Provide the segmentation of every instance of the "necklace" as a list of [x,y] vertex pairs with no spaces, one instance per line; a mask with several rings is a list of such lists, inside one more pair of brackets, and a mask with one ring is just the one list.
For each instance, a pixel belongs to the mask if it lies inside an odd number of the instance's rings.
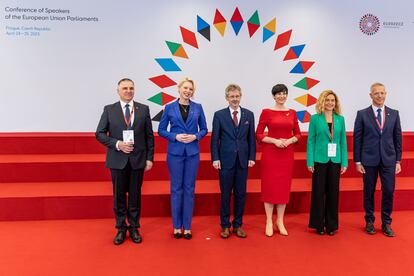
[[188,112],[189,106],[190,105],[185,105],[179,104],[180,108],[186,113]]

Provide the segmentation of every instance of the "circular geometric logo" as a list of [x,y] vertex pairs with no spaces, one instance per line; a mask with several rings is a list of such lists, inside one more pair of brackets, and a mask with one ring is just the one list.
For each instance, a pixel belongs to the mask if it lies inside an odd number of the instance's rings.
[[360,19],[359,26],[360,30],[365,34],[370,36],[378,32],[378,31],[380,27],[380,22],[377,16],[376,16],[372,14],[366,14]]
[[[175,61],[175,57],[190,61],[190,57],[185,49],[188,45],[195,49],[194,54],[199,48],[199,39],[205,39],[209,42],[213,42],[212,36],[216,35],[223,37],[229,32],[227,27],[231,26],[237,38],[244,30],[248,32],[248,36],[251,38],[262,29],[262,39],[258,39],[263,43],[273,43],[273,51],[286,51],[282,62],[286,62],[296,60],[294,67],[289,72],[294,80],[293,86],[306,91],[306,93],[294,99],[297,102],[307,108],[296,112],[298,119],[301,123],[309,123],[311,114],[307,109],[311,106],[316,104],[317,98],[311,95],[309,91],[321,81],[307,76],[308,72],[314,67],[315,61],[311,60],[304,60],[300,59],[302,52],[307,44],[292,45],[291,40],[293,29],[288,29],[276,34],[276,16],[265,24],[261,22],[258,10],[253,13],[249,19],[243,18],[237,6],[233,13],[229,18],[225,18],[218,9],[216,9],[213,22],[209,22],[197,15],[196,30],[188,29],[183,26],[179,26],[181,34],[181,39],[186,45],[178,41],[165,41],[166,45],[171,53],[172,57],[158,57],[154,59],[165,73],[148,78],[150,81],[158,87],[155,95],[146,100],[163,107],[177,98],[166,93],[165,91],[178,83],[168,76],[171,73],[184,71]],[[154,121],[160,121],[163,111],[162,109],[151,119]],[[214,27],[218,33],[211,33]],[[250,53],[245,53],[246,57]],[[159,89],[164,90],[159,93]]]

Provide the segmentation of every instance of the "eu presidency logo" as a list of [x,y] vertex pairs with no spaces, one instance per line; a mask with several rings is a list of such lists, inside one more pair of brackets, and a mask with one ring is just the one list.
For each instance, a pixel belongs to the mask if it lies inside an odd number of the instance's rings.
[[380,27],[380,22],[377,16],[369,13],[361,17],[359,24],[359,27],[362,32],[363,33],[369,36],[373,35],[378,32],[378,31]]

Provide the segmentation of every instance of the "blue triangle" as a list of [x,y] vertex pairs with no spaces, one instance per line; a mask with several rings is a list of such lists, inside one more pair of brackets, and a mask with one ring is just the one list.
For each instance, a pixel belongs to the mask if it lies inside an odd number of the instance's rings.
[[305,46],[305,44],[301,44],[303,45],[299,45],[291,47],[291,48],[296,55],[296,56],[298,59]]
[[300,62],[298,62],[295,66],[290,72],[291,73],[303,74],[305,73],[303,68]]
[[210,27],[210,25],[199,16],[197,14],[197,31],[199,32],[204,29]]
[[231,24],[233,28],[236,35],[238,35],[239,32],[244,22],[231,22]]
[[306,110],[302,110],[304,111],[298,111],[296,112],[298,120],[303,123],[304,117],[306,113]]
[[263,42],[267,41],[270,37],[272,37],[275,33],[265,28],[263,28]]

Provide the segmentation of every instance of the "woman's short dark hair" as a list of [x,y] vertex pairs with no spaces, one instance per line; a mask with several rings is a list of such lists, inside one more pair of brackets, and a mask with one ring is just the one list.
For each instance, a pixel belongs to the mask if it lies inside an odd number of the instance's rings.
[[277,93],[283,92],[286,92],[286,94],[288,93],[288,89],[286,85],[282,84],[277,84],[274,86],[273,87],[271,92],[274,97]]

